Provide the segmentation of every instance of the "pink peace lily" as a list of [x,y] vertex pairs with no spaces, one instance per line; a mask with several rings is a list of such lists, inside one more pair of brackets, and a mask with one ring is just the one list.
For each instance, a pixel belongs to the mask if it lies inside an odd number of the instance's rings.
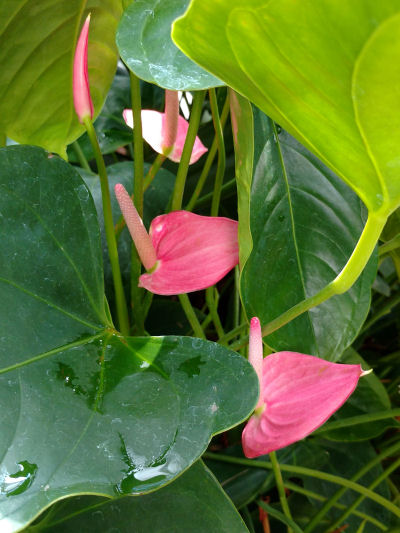
[[77,44],[74,57],[73,72],[73,97],[75,110],[81,123],[83,123],[84,118],[88,117],[92,118],[94,112],[93,105],[90,94],[88,75],[87,53],[90,18],[89,14],[82,28]]
[[[180,161],[188,129],[188,123],[183,117],[179,115],[179,106],[178,95],[177,91],[165,90],[165,112],[161,113],[153,110],[141,110],[142,130],[143,137],[155,151],[166,156],[175,163]],[[196,136],[190,160],[190,164],[195,163],[207,150],[198,137]],[[125,109],[123,112],[124,119],[127,125],[133,128],[133,115],[131,109]]]
[[245,456],[252,459],[284,447],[307,436],[323,424],[345,402],[355,389],[360,377],[371,372],[363,371],[360,365],[338,364],[326,361],[317,357],[294,352],[280,352],[272,354],[263,359],[261,328],[259,318],[253,317],[250,323],[249,358],[259,378],[260,390],[260,397],[254,413],[244,428],[242,435],[242,444]]
[[176,295],[204,289],[215,284],[231,270],[238,262],[238,225],[237,221],[222,217],[210,217],[197,215],[186,211],[177,211],[156,217],[151,223],[149,235],[128,193],[121,184],[116,184],[115,193],[128,228],[147,273],[140,276],[138,285],[156,294],[165,295]]

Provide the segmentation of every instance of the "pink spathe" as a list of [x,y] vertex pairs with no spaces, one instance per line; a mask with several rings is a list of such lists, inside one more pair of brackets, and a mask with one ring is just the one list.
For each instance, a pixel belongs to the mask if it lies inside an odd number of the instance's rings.
[[150,234],[157,257],[158,265],[154,272],[141,275],[139,285],[154,293],[164,295],[171,295],[191,292],[204,289],[213,285],[226,275],[238,262],[238,222],[227,218],[202,216],[185,211],[177,211],[156,217],[151,223]]
[[210,217],[197,215],[186,211],[177,211],[156,217],[152,222],[150,228],[150,235],[148,235],[134,206],[130,197],[122,185],[118,184],[115,188],[116,195],[128,227],[145,268],[151,271],[140,276],[139,285],[156,294],[165,295],[176,295],[204,289],[215,284],[231,270],[238,262],[238,225],[237,221],[222,217]]
[[[165,154],[171,160],[178,163],[180,161],[186,137],[189,123],[183,117],[179,115],[177,121],[177,129],[175,142],[172,149],[166,145],[170,142],[166,133],[166,127],[167,123],[166,114],[151,110],[141,110],[142,130],[142,134],[147,143],[157,152],[161,154]],[[195,163],[207,150],[198,137],[196,136],[190,160],[190,164]],[[128,126],[133,127],[133,119],[132,110],[126,108],[123,112],[124,120]]]
[[90,92],[88,76],[87,53],[90,18],[90,14],[86,19],[81,31],[75,51],[73,69],[73,97],[75,110],[80,121],[82,124],[84,118],[88,117],[92,118],[94,113]]
[[260,383],[260,398],[255,412],[246,425],[242,435],[242,443],[245,456],[251,458],[267,454],[302,439],[319,427],[344,403],[356,388],[359,378],[365,374],[359,365],[339,364],[326,361],[314,356],[293,352],[279,352],[267,356],[262,362],[262,375]]

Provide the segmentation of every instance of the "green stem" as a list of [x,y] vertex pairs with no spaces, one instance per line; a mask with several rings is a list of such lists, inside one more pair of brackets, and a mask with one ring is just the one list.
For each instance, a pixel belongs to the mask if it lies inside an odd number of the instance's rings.
[[378,251],[379,257],[381,257],[389,252],[394,250],[400,247],[400,234],[399,234],[394,237],[394,238],[380,246]]
[[248,344],[249,340],[249,336],[247,335],[242,337],[237,341],[233,342],[229,347],[229,349],[233,351],[237,351],[239,350]]
[[214,287],[210,287],[206,289],[206,299],[207,305],[209,310],[219,339],[224,336],[224,332],[218,313],[216,304]]
[[[365,496],[361,495],[351,504],[337,520],[329,529],[329,531],[334,530],[339,527],[342,522],[358,507],[365,498]],[[372,490],[376,487],[383,481],[395,470],[400,466],[400,458],[396,461],[389,467],[369,485],[368,489]]]
[[157,156],[144,179],[144,191],[148,190],[147,189],[151,184],[155,177],[158,171],[161,167],[166,158],[167,157],[163,154],[158,154]]
[[190,324],[196,337],[206,339],[202,328],[193,308],[187,294],[178,295],[181,305]]
[[[285,487],[288,489],[303,495],[311,499],[315,499],[316,501],[323,502],[327,501],[327,498],[321,495],[310,490],[304,488],[290,481],[285,481]],[[380,530],[387,531],[388,528],[381,522],[373,517],[366,514],[360,511],[353,511],[354,515],[364,520],[366,520],[377,526]],[[344,510],[348,508],[345,504],[335,503],[334,507],[341,510]]]
[[78,141],[74,141],[72,144],[72,147],[79,162],[81,167],[86,170],[92,173],[91,169]]
[[[218,145],[217,136],[215,135],[205,163],[191,198],[184,209],[191,212],[197,203],[197,200],[203,188],[207,178],[215,157],[217,151]],[[221,114],[220,121],[221,127],[223,128],[226,122],[229,112],[230,107],[229,102],[229,94],[225,101],[223,109]],[[212,198],[214,193],[210,193],[210,195],[205,196]],[[232,180],[232,182],[236,185],[236,180]]]
[[97,165],[101,188],[102,198],[103,213],[106,237],[115,291],[116,304],[118,321],[120,330],[123,335],[129,335],[129,323],[128,312],[122,280],[119,262],[117,244],[114,231],[109,186],[107,173],[105,165],[94,128],[90,118],[86,116],[84,123],[94,152]]
[[[339,485],[352,490],[364,495],[382,506],[398,517],[400,517],[400,509],[390,501],[360,484],[354,482],[346,479],[339,476],[301,466],[285,464],[281,464],[280,467],[282,472],[287,472],[301,476],[311,477]],[[203,454],[204,459],[214,460],[256,468],[272,470],[272,462],[247,459],[243,459],[224,455],[207,452]]]
[[385,410],[387,411],[374,412],[347,418],[326,423],[321,427],[316,430],[313,434],[322,433],[329,431],[346,427],[352,427],[359,424],[363,424],[394,417],[400,416],[400,408],[394,408],[396,409]]
[[258,500],[256,503],[263,509],[269,513],[273,517],[277,519],[288,526],[288,531],[293,531],[293,533],[303,533],[303,531],[294,521],[283,514],[272,506],[261,500]]
[[211,110],[215,132],[215,136],[218,148],[218,161],[211,208],[211,216],[218,216],[221,192],[226,165],[226,158],[223,131],[218,110],[218,107],[215,88],[209,89],[209,97]]
[[278,492],[280,501],[284,514],[289,520],[293,520],[287,500],[285,490],[284,484],[281,472],[279,463],[276,456],[276,452],[270,452],[269,456],[271,461],[272,469],[274,474],[276,485]]
[[203,102],[205,97],[205,90],[194,92],[193,101],[189,125],[183,150],[176,178],[171,207],[173,211],[181,209],[185,184],[189,165],[192,152],[197,132],[199,127],[202,111]]
[[[343,496],[347,489],[347,487],[343,487],[334,494],[328,500],[315,515],[311,520],[305,529],[305,533],[311,533],[319,523],[323,517],[327,514],[333,505]],[[382,461],[385,457],[389,456],[393,453],[397,453],[400,449],[400,442],[396,442],[394,445],[388,448],[375,457],[360,469],[351,479],[352,483],[361,478],[371,469]]]
[[134,167],[134,204],[141,218],[143,218],[143,176],[144,172],[143,149],[142,127],[141,116],[141,103],[140,82],[138,77],[129,70],[130,77],[131,97],[131,101],[134,127],[133,128]]
[[367,330],[384,316],[391,312],[392,309],[400,303],[400,293],[397,293],[386,301],[385,305],[384,305],[377,311],[374,314],[364,325],[361,331],[361,334],[366,332]]
[[226,334],[220,338],[218,342],[221,344],[225,344],[248,329],[248,327],[249,327],[247,322],[246,322],[239,325]]
[[369,213],[367,222],[357,244],[351,256],[339,275],[319,292],[313,296],[302,301],[263,327],[262,332],[263,336],[267,336],[303,313],[325,301],[335,295],[341,294],[347,291],[354,283],[362,272],[372,254],[381,233],[387,220],[387,216],[381,216],[377,213]]
[[[235,177],[234,179],[228,181],[222,185],[221,190],[221,198],[228,198],[235,195],[237,186]],[[203,207],[212,201],[213,196],[213,192],[209,192],[198,199],[195,203],[195,207]]]

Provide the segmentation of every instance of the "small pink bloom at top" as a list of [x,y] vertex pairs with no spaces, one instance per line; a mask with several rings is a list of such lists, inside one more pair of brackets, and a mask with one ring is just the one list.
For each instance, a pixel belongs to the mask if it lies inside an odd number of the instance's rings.
[[[313,356],[292,352],[280,352],[269,355],[262,361],[262,373],[260,378],[260,397],[255,412],[246,425],[242,434],[242,445],[246,457],[253,458],[272,452],[302,439],[319,427],[344,403],[356,388],[359,378],[365,374],[359,365],[332,363]],[[258,373],[260,355],[258,354],[249,354],[249,358]],[[261,341],[261,328],[258,332],[254,326],[250,330],[250,336],[255,333]]]
[[141,260],[148,272],[140,276],[138,285],[156,294],[165,295],[176,295],[204,289],[215,284],[231,270],[238,262],[238,225],[237,221],[222,217],[210,217],[197,215],[186,211],[177,211],[157,217],[152,221],[148,235],[138,214],[128,194],[122,185],[118,184],[115,188],[116,196]]
[[90,18],[90,14],[86,19],[80,34],[77,44],[75,52],[73,68],[73,97],[75,110],[81,123],[82,123],[84,118],[88,117],[92,118],[94,113],[93,105],[90,94],[88,75],[87,54],[88,41]]
[[[166,155],[169,159],[175,162],[180,161],[188,129],[189,124],[183,117],[179,115],[179,108],[178,95],[176,91],[166,91],[166,105],[164,114],[153,110],[141,110],[142,130],[143,137],[157,153]],[[190,160],[190,164],[195,163],[207,150],[198,137],[196,136]],[[124,119],[127,125],[133,128],[133,115],[131,109],[125,109],[123,112]]]

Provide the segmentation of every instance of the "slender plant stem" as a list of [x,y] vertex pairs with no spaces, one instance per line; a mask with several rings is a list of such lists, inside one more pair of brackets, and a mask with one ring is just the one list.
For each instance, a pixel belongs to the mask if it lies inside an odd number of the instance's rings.
[[352,417],[346,418],[342,420],[336,420],[332,422],[328,422],[316,430],[313,434],[322,433],[346,427],[352,427],[359,424],[364,424],[373,422],[378,420],[382,420],[395,417],[400,415],[400,408],[394,408],[386,411],[382,411],[369,413]]
[[380,246],[378,251],[379,257],[381,257],[389,252],[394,250],[400,247],[400,233],[393,238]]
[[135,206],[141,218],[143,218],[143,177],[144,171],[143,148],[141,113],[141,103],[140,82],[138,77],[129,70],[130,79],[131,97],[133,120],[134,125],[133,130],[134,168],[134,200]]
[[[337,520],[329,529],[330,531],[334,530],[339,527],[342,522],[358,507],[365,498],[365,496],[361,495],[351,504]],[[400,458],[399,458],[383,472],[370,484],[368,488],[372,490],[376,487],[383,481],[395,470],[400,466]]]
[[267,336],[303,313],[327,300],[332,296],[341,294],[350,289],[361,273],[366,265],[374,249],[388,217],[374,213],[370,213],[367,222],[356,246],[348,261],[338,276],[315,295],[302,301],[263,327],[262,332],[263,336]]
[[276,518],[281,522],[288,526],[288,531],[295,533],[303,533],[303,530],[292,520],[294,519],[289,518],[273,507],[262,500],[258,500],[256,503],[263,509],[269,513],[272,517]]
[[194,92],[193,101],[189,125],[183,150],[177,174],[173,193],[171,206],[173,211],[181,209],[185,184],[189,165],[192,152],[196,136],[199,126],[202,112],[202,108],[205,96],[205,90]]
[[[346,479],[342,477],[310,468],[287,464],[280,464],[281,472],[286,472],[319,479],[339,485],[342,485],[345,489],[350,489],[364,495],[382,506],[398,517],[400,517],[400,509],[390,501],[362,485]],[[272,469],[272,463],[268,461],[255,461],[251,459],[245,459],[224,455],[207,452],[203,454],[204,459],[220,461],[228,463],[237,464],[254,468],[267,469]]]
[[377,322],[384,316],[391,312],[392,309],[400,303],[400,293],[396,293],[396,294],[387,300],[385,304],[380,309],[376,311],[373,315],[364,325],[361,331],[361,334],[365,332],[373,325]]
[[[348,487],[343,487],[331,496],[311,520],[305,529],[305,533],[311,533],[319,523],[324,516],[328,513],[331,508],[343,495],[346,491]],[[361,478],[371,469],[382,461],[386,457],[398,452],[400,449],[400,442],[396,442],[393,446],[387,448],[377,456],[362,467],[350,480],[354,482]]]
[[92,172],[87,160],[80,145],[78,141],[74,141],[72,144],[72,147],[79,162],[81,167],[86,170],[90,172]]
[[249,340],[249,336],[247,335],[242,337],[237,341],[233,342],[229,347],[229,349],[233,351],[237,351],[239,350],[248,344]]
[[[285,487],[292,491],[303,495],[309,498],[314,499],[321,502],[325,502],[327,499],[326,497],[314,492],[304,488],[290,481],[285,481]],[[368,521],[375,525],[383,531],[387,531],[389,529],[383,523],[371,516],[364,513],[360,511],[353,511],[354,515],[360,518]],[[341,510],[345,510],[349,506],[335,502],[334,507]]]
[[150,186],[156,175],[158,171],[161,167],[166,158],[167,157],[163,154],[158,154],[144,179],[144,191],[146,191],[149,186]]
[[117,244],[114,231],[109,186],[107,173],[104,161],[93,125],[89,117],[84,119],[84,123],[95,155],[100,181],[102,197],[103,213],[106,237],[111,267],[115,291],[117,314],[120,331],[124,335],[129,335],[129,322],[127,305],[124,292],[119,262]]
[[[274,475],[277,488],[282,509],[285,515],[289,520],[293,520],[287,500],[285,490],[284,484],[281,472],[279,463],[275,452],[271,452],[269,455]],[[292,530],[288,530],[289,532]]]
[[[207,158],[191,198],[185,208],[188,211],[192,211],[196,204],[198,203],[197,200],[203,188],[214,160],[217,151],[218,145],[217,136],[215,135],[211,146],[208,153]],[[223,128],[226,122],[229,112],[230,106],[229,95],[227,95],[222,111],[220,119],[220,123],[222,128]],[[235,184],[236,184],[236,180],[232,180]],[[212,198],[212,193],[210,193],[210,198]]]
[[213,286],[206,289],[206,299],[207,305],[209,310],[219,339],[224,336],[224,332],[218,313],[214,287]]
[[209,89],[209,97],[211,110],[215,132],[215,136],[218,148],[218,161],[211,208],[211,216],[218,216],[221,193],[221,189],[225,172],[226,164],[226,157],[223,131],[218,110],[218,106],[215,88]]
[[190,324],[196,337],[205,339],[205,335],[203,330],[193,308],[187,294],[178,295],[181,305]]
[[[228,198],[236,194],[236,179],[234,178],[228,181],[222,185],[221,192],[221,198]],[[212,201],[213,196],[213,192],[209,192],[203,196],[198,199],[195,204],[196,207],[203,207]]]
[[[143,218],[144,190],[143,184],[144,168],[143,143],[142,132],[141,109],[141,103],[140,80],[136,75],[129,71],[130,80],[131,100],[133,120],[133,145],[134,186],[133,201],[140,217]],[[142,298],[144,291],[138,287],[138,282],[141,271],[141,263],[134,245],[132,242],[131,255],[131,271],[130,276],[131,285],[130,296],[132,312],[135,323],[136,333],[140,335],[144,334],[144,323],[145,317],[142,308]]]
[[225,344],[229,342],[229,341],[242,333],[248,329],[248,325],[247,322],[246,322],[239,325],[226,334],[217,341],[221,344]]

